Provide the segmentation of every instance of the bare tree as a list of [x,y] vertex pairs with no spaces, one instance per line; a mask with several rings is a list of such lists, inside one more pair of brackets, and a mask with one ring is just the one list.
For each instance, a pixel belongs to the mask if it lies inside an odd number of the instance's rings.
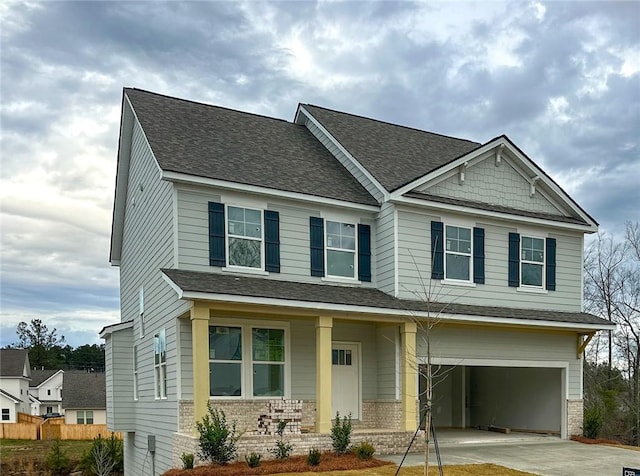
[[[609,320],[617,325],[616,331],[607,331],[609,380],[613,377],[612,369],[616,368],[623,373],[626,389],[619,397],[620,402],[626,413],[620,416],[618,427],[623,428],[618,436],[636,444],[640,444],[640,247],[640,224],[627,222],[625,237],[621,241],[606,235],[599,235],[597,240],[588,248],[585,261],[585,301],[589,311]],[[596,339],[595,350],[588,355],[597,363],[599,343]],[[606,382],[594,382],[593,385],[602,385],[606,390]]]

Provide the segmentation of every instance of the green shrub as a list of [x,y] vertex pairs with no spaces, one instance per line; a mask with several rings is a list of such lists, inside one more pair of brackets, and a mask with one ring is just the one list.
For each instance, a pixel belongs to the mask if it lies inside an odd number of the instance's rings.
[[52,443],[51,449],[46,457],[46,467],[52,476],[65,476],[69,474],[73,468],[69,458],[65,452],[61,448],[59,439],[55,439]]
[[286,421],[279,421],[276,433],[278,435],[278,439],[276,441],[276,446],[268,450],[276,459],[283,460],[287,459],[290,455],[294,446],[284,440],[284,431],[286,427]]
[[94,439],[92,445],[82,456],[79,467],[85,476],[101,476],[113,474],[122,474],[124,471],[123,446],[122,441],[114,436],[113,432],[109,438],[103,438],[100,434]]
[[374,447],[369,442],[363,441],[353,448],[353,451],[360,460],[366,460],[371,459],[375,451]]
[[306,461],[308,466],[317,466],[320,464],[321,458],[321,453],[318,449],[314,448],[313,448],[309,450],[309,452]]
[[183,465],[183,469],[193,469],[194,467],[194,461],[195,459],[194,454],[190,453],[183,453],[181,456],[181,460]]
[[222,465],[226,464],[236,458],[237,452],[237,442],[241,435],[237,432],[235,420],[230,426],[227,422],[224,411],[216,409],[208,402],[208,414],[204,416],[202,420],[195,424],[200,435],[199,440],[200,449],[199,456],[205,460]]
[[604,422],[604,416],[602,410],[599,406],[595,406],[588,408],[584,411],[584,415],[583,432],[584,436],[588,438],[598,438]]
[[332,447],[335,454],[343,454],[347,452],[350,444],[352,431],[351,414],[346,417],[340,418],[339,412],[337,412],[336,417],[332,425],[331,431]]
[[255,452],[253,452],[248,455],[245,456],[245,460],[247,464],[250,468],[255,468],[259,466],[260,465],[261,455]]

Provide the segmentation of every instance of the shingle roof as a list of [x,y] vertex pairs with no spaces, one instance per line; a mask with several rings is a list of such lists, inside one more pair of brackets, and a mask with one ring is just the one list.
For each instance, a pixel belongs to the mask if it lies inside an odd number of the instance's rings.
[[31,370],[31,381],[29,385],[31,387],[37,387],[55,374],[61,370]]
[[461,206],[472,208],[498,212],[521,216],[536,218],[566,223],[570,223],[583,225],[588,223],[581,219],[576,217],[556,215],[548,213],[536,212],[512,208],[495,204],[491,204],[455,198],[445,197],[414,191],[403,194],[407,197]]
[[0,394],[1,394],[7,398],[11,399],[12,400],[17,403],[22,401],[21,399],[12,395],[4,390],[0,389]]
[[481,144],[466,140],[446,136],[328,109],[308,104],[302,106],[314,116],[331,135],[389,191],[393,191],[410,182],[478,148]]
[[183,291],[278,299],[309,302],[371,307],[400,311],[431,312],[435,315],[442,314],[520,319],[576,324],[610,325],[608,321],[584,312],[564,312],[549,310],[526,309],[458,304],[454,303],[427,303],[422,301],[399,299],[373,288],[366,288],[294,282],[188,271],[172,269],[164,269],[161,271]]
[[63,377],[62,402],[64,409],[102,409],[106,408],[106,379],[104,373],[90,373],[82,371],[65,371]]
[[131,102],[159,165],[165,171],[178,172],[203,177],[259,186],[364,204],[377,205],[376,201],[357,181],[313,136],[306,127],[281,120],[165,96],[136,89],[125,88],[124,92]]
[[24,377],[25,363],[28,358],[28,351],[25,349],[0,349],[0,376],[7,377]]

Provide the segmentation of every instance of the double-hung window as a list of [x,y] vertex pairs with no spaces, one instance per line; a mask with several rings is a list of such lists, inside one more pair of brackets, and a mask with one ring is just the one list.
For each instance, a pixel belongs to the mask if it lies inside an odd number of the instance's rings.
[[2,408],[1,413],[2,411],[2,413],[1,417],[2,421],[9,421],[10,419],[10,409],[8,408]]
[[238,206],[227,206],[227,232],[228,262],[229,266],[235,266],[249,268],[263,269],[263,236],[262,211],[254,209],[237,207]]
[[472,238],[471,229],[462,227],[446,225],[445,250],[445,279],[452,280],[467,281],[471,282],[472,270],[471,272],[472,260]]
[[91,410],[78,410],[76,416],[77,425],[78,424],[93,424],[94,422],[93,411]]
[[523,236],[521,238],[521,251],[520,255],[521,261],[521,286],[543,287],[544,282],[545,250],[545,239]]
[[166,352],[166,334],[164,328],[160,332],[154,335],[154,372],[155,394],[155,399],[163,399],[167,398]]
[[356,261],[356,228],[355,224],[349,223],[344,223],[326,220],[326,262],[327,276],[350,278],[354,278],[357,276]]
[[263,325],[255,325],[227,326],[218,325],[209,327],[210,373],[210,396],[217,397],[251,398],[256,397],[285,397],[286,371],[286,359],[287,353],[285,328],[272,327]]

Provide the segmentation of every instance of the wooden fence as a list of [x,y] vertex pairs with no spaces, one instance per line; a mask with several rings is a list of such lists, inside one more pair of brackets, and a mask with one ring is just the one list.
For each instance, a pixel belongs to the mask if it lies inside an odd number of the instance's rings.
[[[44,420],[38,416],[34,416],[22,413],[18,413],[18,423],[8,423],[0,424],[0,439],[48,440],[49,439],[72,440],[91,440],[100,435],[106,438],[111,435],[105,424],[90,424],[86,425],[78,424],[65,424],[63,417]],[[114,433],[116,438],[122,439],[122,434],[118,432]]]

